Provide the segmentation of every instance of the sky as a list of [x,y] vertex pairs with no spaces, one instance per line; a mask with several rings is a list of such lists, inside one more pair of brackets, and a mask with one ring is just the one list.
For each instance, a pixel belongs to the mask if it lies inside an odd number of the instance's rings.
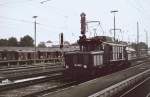
[[113,10],[118,10],[118,11],[115,16],[116,16],[116,27],[117,29],[121,29],[121,31],[116,31],[116,37],[120,40],[132,42],[136,42],[137,30],[137,22],[139,22],[140,41],[146,42],[146,31],[149,35],[150,27],[150,19],[149,21],[150,13],[150,5],[149,7],[150,1],[148,0],[0,0],[0,38],[18,37],[17,38],[19,41],[20,37],[22,37],[28,34],[29,35],[34,38],[34,21],[33,16],[38,16],[36,22],[37,20],[37,43],[41,42],[45,42],[49,40],[51,40],[54,44],[58,44],[59,42],[59,35],[62,31],[64,34],[64,40],[72,43],[77,41],[78,38],[79,40],[80,32],[80,15],[83,11],[86,15],[86,17],[87,21],[91,21],[96,20],[100,21],[100,26],[96,26],[99,25],[95,23],[89,24],[88,25],[88,32],[86,33],[88,37],[90,36],[94,36],[94,29],[97,28],[97,35],[102,35],[113,36],[113,34],[111,30],[109,30],[113,28],[113,14],[110,12]]

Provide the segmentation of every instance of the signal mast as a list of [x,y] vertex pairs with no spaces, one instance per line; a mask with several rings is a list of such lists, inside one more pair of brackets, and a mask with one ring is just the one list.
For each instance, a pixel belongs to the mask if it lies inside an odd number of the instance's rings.
[[99,21],[92,21],[86,22],[86,14],[85,13],[81,13],[80,18],[81,16],[81,35],[83,35],[79,37],[78,43],[80,47],[80,50],[83,51],[91,51],[95,49],[96,49],[96,47],[102,43],[101,39],[97,36],[91,38],[87,38],[85,34],[86,32],[86,27],[87,23],[95,22],[99,22],[100,23]]

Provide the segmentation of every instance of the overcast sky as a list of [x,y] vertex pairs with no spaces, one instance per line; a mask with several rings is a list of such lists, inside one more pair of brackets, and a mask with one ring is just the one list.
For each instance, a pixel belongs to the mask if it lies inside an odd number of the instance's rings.
[[[78,38],[80,34],[80,16],[81,12],[85,12],[87,17],[87,21],[94,20],[99,20],[101,24],[101,28],[100,26],[97,31],[97,35],[107,35],[111,36],[114,34],[110,32],[110,28],[111,30],[113,26],[113,14],[109,12],[112,10],[117,10],[120,12],[116,13],[116,28],[121,29],[122,32],[117,31],[116,36],[117,38],[118,36],[120,40],[129,41],[136,41],[136,25],[137,21],[139,22],[140,30],[140,41],[144,41],[146,40],[145,31],[149,32],[150,30],[150,19],[149,21],[150,13],[150,1],[148,0],[47,0],[47,3],[43,0],[0,0],[0,33],[0,38],[18,37],[16,38],[18,39],[26,35],[34,36],[33,16],[38,16],[37,21],[38,22],[37,29],[37,42],[50,40],[58,43],[59,39],[59,33],[63,32],[64,34],[65,40],[72,42],[75,42]],[[96,24],[90,24],[91,28],[89,26],[89,32],[87,32],[87,36],[94,35],[93,32],[94,27],[96,27]],[[40,2],[44,2],[43,4]]]

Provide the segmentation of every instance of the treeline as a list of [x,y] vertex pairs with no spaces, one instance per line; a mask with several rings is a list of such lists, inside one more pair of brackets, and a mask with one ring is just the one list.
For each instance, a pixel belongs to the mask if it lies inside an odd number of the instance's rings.
[[0,39],[0,46],[8,46],[21,47],[33,47],[34,45],[34,41],[32,37],[28,35],[24,35],[26,36],[20,38],[20,41],[16,40],[18,39],[14,37],[10,37],[9,39]]
[[[31,36],[27,35],[25,35],[25,36],[20,38],[20,41],[18,41],[16,37],[11,37],[7,39],[0,39],[0,46],[6,46],[10,47],[8,46],[19,47],[34,47],[34,40]],[[148,45],[143,42],[139,42],[139,44],[138,45],[135,43],[130,43],[132,44],[128,45],[136,50],[138,46],[139,50],[140,49],[147,49],[148,47]],[[46,47],[45,43],[44,42],[40,42],[38,45],[38,47]],[[69,45],[71,44],[67,41],[64,41],[64,45]]]
[[133,42],[130,46],[136,50],[138,49],[136,48],[143,49],[148,49],[148,45],[147,44],[143,42],[139,42],[138,44],[134,43]]

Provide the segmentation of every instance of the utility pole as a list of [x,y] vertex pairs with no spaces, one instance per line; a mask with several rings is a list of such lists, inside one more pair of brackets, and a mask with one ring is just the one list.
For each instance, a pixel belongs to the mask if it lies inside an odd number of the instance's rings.
[[119,12],[117,10],[114,10],[110,12],[114,14],[114,30],[113,28],[114,32],[114,42],[115,42],[116,30],[116,25],[115,21],[116,23],[115,17],[115,13]]
[[[61,55],[62,60],[63,62],[64,53],[63,49],[64,47],[64,36],[63,32],[61,33],[60,34],[60,43]],[[65,63],[63,63],[63,64],[64,64]]]
[[147,53],[148,55],[148,33],[145,29],[146,38],[146,42],[147,48],[146,46]]
[[139,57],[139,23],[137,21],[137,57]]
[[34,55],[34,64],[36,64],[36,51],[37,53],[36,46],[36,26],[37,22],[36,24],[36,18],[39,16],[33,16],[34,20],[34,50],[35,48]]
[[146,31],[146,38],[147,50],[148,48],[148,33]]
[[60,49],[63,49],[64,43],[63,33],[64,32],[60,33]]

